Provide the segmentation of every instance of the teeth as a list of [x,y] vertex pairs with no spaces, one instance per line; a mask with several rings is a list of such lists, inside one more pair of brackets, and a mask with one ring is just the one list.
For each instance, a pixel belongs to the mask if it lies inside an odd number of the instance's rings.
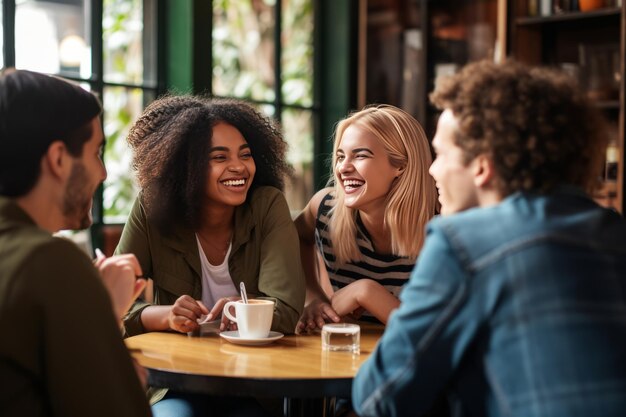
[[353,186],[355,187],[363,185],[364,183],[363,181],[351,180],[346,180],[343,182],[344,186]]
[[223,181],[222,183],[227,186],[240,186],[245,185],[246,181],[245,179],[240,179],[238,180],[231,180]]

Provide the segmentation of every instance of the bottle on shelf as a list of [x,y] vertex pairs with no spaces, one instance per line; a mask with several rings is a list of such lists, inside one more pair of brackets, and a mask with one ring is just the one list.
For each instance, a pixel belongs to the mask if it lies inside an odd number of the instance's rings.
[[616,182],[618,175],[619,153],[619,149],[617,145],[617,141],[613,138],[609,143],[606,150],[605,175],[605,182]]
[[579,0],[579,4],[580,10],[584,12],[589,11],[590,11],[602,8],[606,6],[605,1],[606,0]]

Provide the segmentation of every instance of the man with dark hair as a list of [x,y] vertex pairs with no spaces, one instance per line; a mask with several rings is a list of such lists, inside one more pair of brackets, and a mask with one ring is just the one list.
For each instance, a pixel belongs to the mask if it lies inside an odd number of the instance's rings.
[[438,86],[430,99],[442,110],[433,144],[437,157],[430,169],[439,190],[443,216],[431,221],[427,229],[427,238],[412,276],[401,296],[401,306],[392,315],[385,333],[372,356],[361,367],[353,385],[353,402],[359,416],[423,415],[442,394],[449,398],[453,415],[573,417],[578,416],[623,416],[626,409],[626,222],[617,212],[599,207],[584,191],[593,189],[606,144],[606,133],[601,117],[571,79],[555,70],[528,67],[512,62],[501,64],[482,62],[470,65]]
[[4,335],[0,344],[0,410],[1,416],[150,416],[150,411],[143,389],[132,361],[121,338],[120,319],[146,283],[135,278],[142,272],[134,255],[98,259],[95,268],[90,259],[71,242],[51,235],[58,230],[85,228],[91,224],[91,208],[93,193],[107,175],[100,157],[104,140],[100,120],[101,107],[96,97],[77,86],[57,78],[31,72],[14,70],[0,76],[0,326]]

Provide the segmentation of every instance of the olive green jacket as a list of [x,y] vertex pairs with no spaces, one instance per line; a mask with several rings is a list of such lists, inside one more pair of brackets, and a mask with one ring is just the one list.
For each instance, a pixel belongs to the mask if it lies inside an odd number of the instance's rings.
[[52,237],[50,233],[36,226],[32,219],[11,199],[0,197],[0,328],[2,332],[0,347],[0,411],[1,417],[22,416],[56,416],[135,417],[151,415],[149,406],[122,338],[109,296],[89,258],[73,243],[64,239]]
[[[240,282],[244,282],[249,297],[272,297],[276,302],[272,326],[273,330],[292,334],[303,309],[305,293],[305,283],[300,257],[298,236],[283,194],[273,187],[258,187],[244,204],[236,208],[234,222],[234,232],[231,252],[228,261],[230,274],[235,288],[239,288]],[[165,235],[148,219],[140,195],[135,202],[132,211],[123,231],[116,253],[134,253],[138,259],[145,276],[152,278],[154,285],[154,305],[171,305],[181,296],[187,294],[198,300],[202,295],[202,276],[200,256],[194,230],[176,227],[173,233]],[[126,334],[130,336],[145,332],[141,320],[141,311],[150,304],[139,299],[134,305],[124,321]]]

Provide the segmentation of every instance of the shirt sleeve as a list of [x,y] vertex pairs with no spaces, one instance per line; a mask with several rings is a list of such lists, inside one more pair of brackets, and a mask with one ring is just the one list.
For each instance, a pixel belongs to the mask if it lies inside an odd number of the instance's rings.
[[301,264],[298,235],[290,214],[288,206],[282,193],[277,191],[270,196],[271,200],[264,218],[263,223],[258,289],[266,295],[275,299],[276,306],[272,324],[272,329],[289,334],[294,333],[297,322],[303,310],[305,291],[304,273]]
[[401,305],[392,315],[381,340],[370,358],[363,364],[355,378],[352,393],[355,410],[360,417],[380,416],[421,415],[432,407],[441,394],[461,359],[476,330],[476,326],[466,320],[467,314],[462,312],[467,303],[467,283],[466,274],[442,231],[429,226],[426,242],[409,282],[401,295]]
[[150,416],[151,412],[126,347],[123,342],[109,296],[90,260],[70,242],[56,239],[36,249],[29,263],[22,268],[15,299],[27,300],[33,311],[21,319],[26,322],[33,320],[32,324],[25,323],[31,334],[36,334],[37,343],[40,347],[40,366],[52,415],[75,416]]
[[[114,254],[133,253],[138,260],[143,272],[144,277],[151,278],[153,273],[152,259],[148,235],[147,217],[139,196],[135,201],[128,219],[125,225],[118,245]],[[140,297],[133,304],[131,308],[123,320],[125,336],[132,336],[146,332],[140,319],[142,310],[150,305]]]

